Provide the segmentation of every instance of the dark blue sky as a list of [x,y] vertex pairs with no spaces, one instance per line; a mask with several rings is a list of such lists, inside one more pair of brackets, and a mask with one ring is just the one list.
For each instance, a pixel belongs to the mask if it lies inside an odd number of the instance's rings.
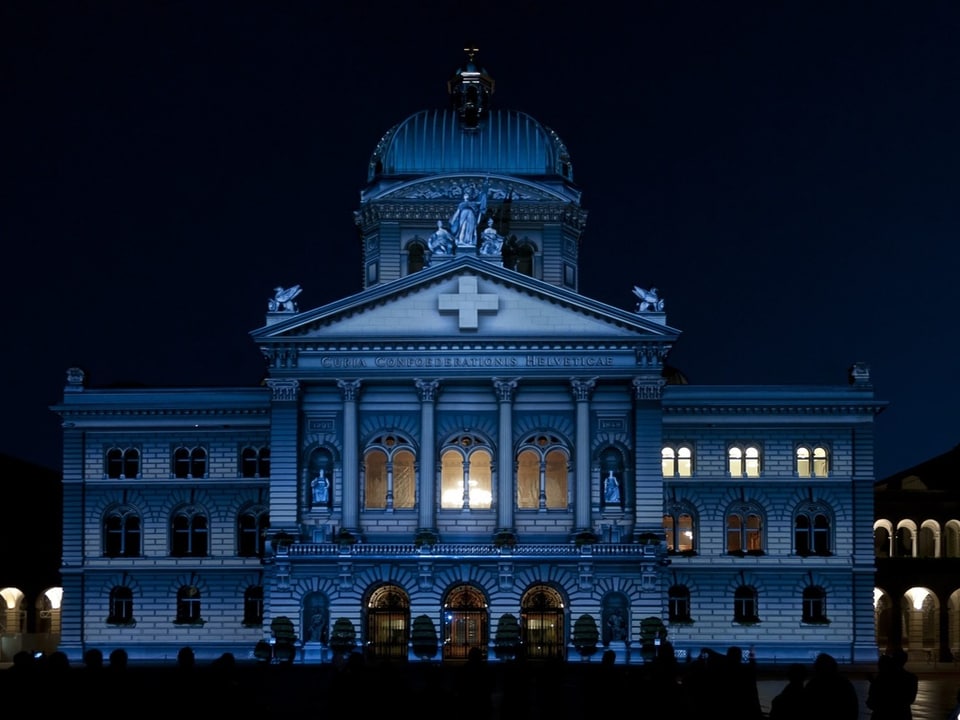
[[275,285],[302,284],[301,310],[360,290],[360,255],[353,218],[371,152],[383,133],[410,113],[447,104],[446,80],[463,61],[466,41],[479,45],[478,61],[496,78],[495,105],[526,111],[557,132],[567,145],[589,217],[582,241],[581,292],[616,306],[634,309],[633,285],[659,287],[669,323],[684,332],[670,359],[696,384],[843,383],[853,361],[869,363],[877,395],[892,404],[877,420],[877,470],[880,478],[948,450],[960,441],[956,313],[960,305],[957,265],[960,228],[960,5],[955,3],[495,2],[61,2],[6,0],[0,7],[0,234],[5,252],[3,295],[8,314],[0,353],[4,423],[0,451],[57,468],[61,435],[49,406],[59,400],[68,366],[83,366],[91,384],[256,386],[265,368],[247,333],[260,326]]

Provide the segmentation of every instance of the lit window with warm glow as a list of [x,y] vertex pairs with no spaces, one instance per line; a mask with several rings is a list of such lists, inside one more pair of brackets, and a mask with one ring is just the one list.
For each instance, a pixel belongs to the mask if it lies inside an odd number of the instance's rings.
[[459,437],[455,441],[455,447],[450,447],[441,453],[441,509],[488,509],[492,507],[492,455],[480,438],[471,435]]

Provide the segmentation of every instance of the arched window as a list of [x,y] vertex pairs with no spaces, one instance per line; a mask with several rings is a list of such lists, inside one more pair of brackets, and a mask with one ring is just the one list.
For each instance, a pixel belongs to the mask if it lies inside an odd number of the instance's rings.
[[264,597],[263,586],[250,586],[244,591],[243,610],[243,616],[242,625],[249,627],[257,627],[262,626],[263,619]]
[[874,543],[875,557],[882,558],[888,558],[891,554],[891,540],[892,540],[890,528],[885,522],[877,522],[874,527]]
[[687,445],[681,445],[676,447],[670,446],[663,447],[661,451],[662,473],[664,477],[691,477],[693,472],[693,455],[691,447]]
[[827,508],[817,503],[805,503],[798,507],[794,517],[794,550],[796,554],[803,556],[817,555],[826,556],[831,554],[831,521]]
[[270,474],[270,451],[269,447],[258,447],[248,446],[241,449],[240,466],[240,475],[244,478],[267,478]]
[[108,616],[106,622],[112,625],[134,625],[133,592],[131,588],[123,586],[115,586],[110,590]]
[[742,585],[735,590],[734,599],[734,622],[739,623],[754,623],[759,622],[758,609],[758,598],[757,591],[752,586]]
[[517,457],[517,508],[522,509],[565,509],[569,506],[568,489],[568,455],[565,447],[558,437],[545,433],[538,433],[525,438]]
[[139,514],[133,509],[126,507],[116,507],[111,509],[106,513],[103,523],[103,541],[104,557],[139,557],[141,550],[141,520]]
[[206,474],[207,464],[207,452],[205,448],[201,447],[196,447],[190,448],[181,446],[174,449],[173,456],[173,471],[174,477],[182,479],[197,478],[204,478]]
[[733,555],[754,554],[763,554],[763,521],[760,509],[750,503],[732,508],[726,514],[726,552]]
[[390,433],[373,438],[369,444],[364,457],[364,509],[372,510],[383,509],[413,509],[416,503],[416,488],[415,455],[413,446],[408,438],[400,434]]
[[191,585],[181,586],[177,593],[175,624],[202,624],[203,620],[201,614],[201,591],[195,586]]
[[106,474],[108,478],[115,479],[132,479],[139,477],[140,459],[140,451],[135,448],[121,448],[115,447],[109,449],[106,454]]
[[412,274],[421,270],[425,267],[426,247],[422,242],[414,241],[409,244],[407,248],[407,257],[408,261],[407,274]]
[[177,557],[203,557],[207,555],[208,539],[208,521],[206,516],[200,509],[192,507],[184,507],[175,512],[171,519],[171,555]]
[[663,519],[663,524],[668,552],[692,554],[696,553],[696,523],[693,509],[687,503],[668,503]]
[[250,507],[240,512],[237,521],[237,554],[242,557],[262,557],[264,550],[264,539],[269,525],[268,514],[265,509],[257,507]]
[[692,622],[690,590],[684,585],[678,584],[670,587],[668,593],[668,621],[682,623]]
[[799,446],[796,450],[796,470],[798,477],[827,477],[829,469],[828,453],[825,447],[817,446],[812,449],[805,446]]
[[811,585],[803,589],[802,606],[802,623],[823,624],[828,623],[826,608],[826,592],[822,587]]
[[751,444],[744,447],[735,445],[728,448],[728,470],[730,477],[759,477],[761,470],[761,455],[759,446]]
[[662,448],[661,453],[662,473],[663,477],[670,478],[675,476],[677,471],[677,459],[676,450],[672,447],[667,446]]
[[441,509],[490,509],[492,505],[492,456],[490,448],[482,437],[466,433],[452,439],[447,448],[441,452]]

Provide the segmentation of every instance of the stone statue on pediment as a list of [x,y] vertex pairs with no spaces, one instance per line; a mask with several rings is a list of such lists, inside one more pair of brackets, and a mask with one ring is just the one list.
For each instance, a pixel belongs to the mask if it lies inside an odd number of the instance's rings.
[[489,218],[487,222],[487,227],[481,232],[481,239],[480,254],[488,256],[500,256],[502,253],[502,247],[505,239],[499,235],[493,226],[494,222],[493,218]]
[[664,312],[664,300],[659,297],[657,288],[653,287],[648,290],[643,289],[637,286],[633,286],[633,292],[640,300],[637,308],[637,312]]
[[443,227],[443,220],[437,220],[437,230],[432,234],[428,240],[428,248],[432,254],[451,254],[454,252],[455,242],[453,235],[447,229]]
[[274,290],[276,296],[268,301],[268,312],[297,312],[298,308],[294,300],[302,291],[301,286],[298,284],[286,289],[278,286]]

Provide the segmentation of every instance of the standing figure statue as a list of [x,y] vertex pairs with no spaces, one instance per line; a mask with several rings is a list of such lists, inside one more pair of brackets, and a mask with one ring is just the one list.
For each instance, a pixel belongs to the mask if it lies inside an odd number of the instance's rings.
[[467,247],[476,249],[478,240],[477,229],[480,217],[485,208],[485,202],[470,199],[469,193],[465,192],[461,201],[449,222],[458,247]]
[[620,487],[617,479],[614,474],[614,470],[610,470],[608,476],[604,481],[604,502],[608,505],[619,505],[621,501]]
[[432,254],[452,254],[454,251],[454,238],[449,231],[444,228],[442,220],[437,220],[437,230],[432,234],[428,240],[428,248]]
[[330,486],[329,479],[326,478],[324,469],[320,469],[318,475],[311,481],[312,505],[327,505],[329,501],[329,494]]

